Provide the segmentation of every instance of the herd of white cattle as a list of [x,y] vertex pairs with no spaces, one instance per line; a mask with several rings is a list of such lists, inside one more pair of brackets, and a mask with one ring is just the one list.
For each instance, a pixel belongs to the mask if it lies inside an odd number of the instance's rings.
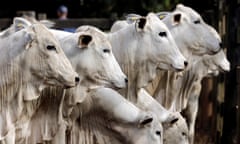
[[15,17],[11,26],[0,33],[0,48],[1,52],[0,63],[0,144],[7,144],[194,144],[194,130],[198,107],[198,101],[201,90],[201,80],[208,76],[216,76],[221,72],[226,72],[230,70],[230,64],[221,46],[221,38],[215,29],[206,23],[196,11],[179,3],[173,11],[156,13],[150,12],[145,16],[134,14],[127,15],[126,20],[116,21],[109,32],[104,32],[96,27],[88,25],[79,26],[74,33],[57,30],[47,26],[46,22],[24,17]]

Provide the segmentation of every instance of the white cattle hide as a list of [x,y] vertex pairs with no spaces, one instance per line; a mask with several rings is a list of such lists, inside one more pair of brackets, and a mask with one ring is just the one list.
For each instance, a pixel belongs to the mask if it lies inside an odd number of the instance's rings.
[[[220,37],[214,28],[206,24],[198,13],[194,10],[189,7],[185,6],[179,3],[176,8],[173,12],[164,12],[156,14],[162,19],[162,21],[166,24],[174,38],[180,50],[190,63],[188,65],[188,69],[192,66],[191,62],[194,61],[194,55],[213,54],[220,50],[221,41]],[[173,103],[175,100],[179,89],[181,89],[181,85],[178,84],[179,80],[175,81],[178,79],[179,73],[174,72],[170,71],[159,71],[153,82],[148,85],[146,89],[152,95],[156,97],[160,97],[169,103]],[[112,31],[116,31],[123,28],[123,27],[127,27],[128,23],[132,23],[142,17],[138,15],[132,15],[128,16],[126,21],[119,21],[115,22],[111,29]],[[166,70],[166,64],[160,64],[157,66],[161,69]],[[169,108],[169,106],[162,104],[167,108]]]
[[110,29],[111,34],[112,33],[117,31],[129,25],[131,23],[129,23],[125,20],[118,20],[114,22]]
[[0,103],[1,101],[0,110],[0,141],[10,144],[15,144],[15,129],[19,123],[21,123],[28,119],[28,115],[32,114],[34,111],[29,103],[35,100],[40,96],[40,92],[47,86],[54,85],[70,87],[76,86],[79,81],[79,77],[72,67],[61,48],[59,43],[47,29],[46,27],[41,24],[35,24],[31,26],[0,38],[1,47],[0,45],[1,54],[0,67],[1,68],[0,75]]

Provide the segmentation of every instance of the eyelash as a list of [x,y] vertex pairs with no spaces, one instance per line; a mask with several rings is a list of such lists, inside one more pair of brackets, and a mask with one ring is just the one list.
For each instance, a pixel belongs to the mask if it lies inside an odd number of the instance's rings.
[[200,24],[200,20],[197,20],[193,22],[196,24]]
[[56,47],[54,46],[49,46],[51,45],[47,46],[47,49],[50,50],[56,50]]
[[110,50],[108,49],[103,49],[103,52],[106,53],[110,53]]
[[163,37],[167,37],[167,33],[165,32],[161,32],[160,31],[159,36]]

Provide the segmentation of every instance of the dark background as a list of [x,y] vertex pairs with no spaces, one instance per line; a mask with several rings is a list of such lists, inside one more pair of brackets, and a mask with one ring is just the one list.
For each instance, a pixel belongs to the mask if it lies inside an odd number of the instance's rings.
[[150,11],[172,10],[177,3],[181,3],[185,4],[194,8],[200,12],[203,10],[210,9],[215,6],[218,0],[17,0],[19,1],[12,0],[8,0],[1,3],[0,8],[0,18],[7,18],[16,16],[16,11],[23,10],[32,10],[37,12],[35,13],[46,13],[49,18],[56,18],[56,11],[59,5],[65,4],[69,9],[69,18],[83,18],[100,17],[107,18],[116,17],[120,17],[126,13],[132,13],[130,12],[141,14],[143,15]]

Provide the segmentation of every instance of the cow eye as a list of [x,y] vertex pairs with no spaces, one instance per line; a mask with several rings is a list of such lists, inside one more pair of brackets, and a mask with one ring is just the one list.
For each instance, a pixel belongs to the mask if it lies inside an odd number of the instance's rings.
[[56,50],[56,47],[54,46],[48,45],[47,48],[49,50]]
[[167,37],[167,33],[165,32],[161,32],[160,31],[159,36],[163,37]]
[[200,24],[201,23],[200,20],[196,20],[195,19],[194,24]]
[[188,135],[184,132],[182,132],[182,135],[184,136]]
[[156,131],[156,134],[159,136],[161,136],[161,132],[160,131]]
[[110,49],[103,49],[103,52],[106,53],[110,53]]

